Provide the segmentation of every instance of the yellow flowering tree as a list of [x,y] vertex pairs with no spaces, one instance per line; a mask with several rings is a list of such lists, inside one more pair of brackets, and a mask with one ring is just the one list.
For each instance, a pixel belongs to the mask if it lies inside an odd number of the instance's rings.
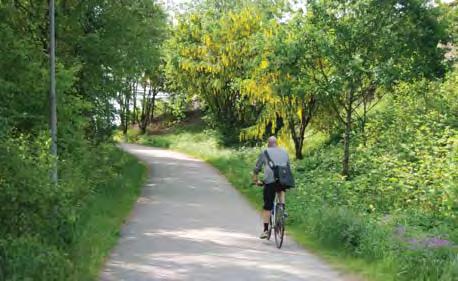
[[264,104],[263,109],[255,125],[248,128],[244,131],[242,136],[246,138],[261,138],[267,134],[278,133],[282,139],[291,139],[294,144],[296,158],[302,159],[302,155],[305,133],[318,107],[319,102],[322,96],[322,92],[319,86],[323,75],[317,66],[321,64],[324,71],[326,63],[315,49],[317,35],[312,26],[308,25],[304,16],[300,15],[286,23],[282,23],[276,20],[270,21],[270,27],[265,29],[264,34],[259,44],[261,55],[251,78],[244,81],[243,88],[252,102]]
[[234,2],[234,6],[230,8],[226,6],[220,7],[201,7],[180,17],[172,37],[168,42],[168,63],[166,71],[167,76],[175,91],[180,91],[190,95],[198,96],[203,101],[214,124],[223,134],[225,141],[230,142],[238,140],[240,129],[251,125],[256,119],[260,108],[253,103],[249,103],[247,97],[242,93],[240,84],[251,72],[251,63],[258,55],[253,45],[258,34],[262,29],[266,14],[256,4]]

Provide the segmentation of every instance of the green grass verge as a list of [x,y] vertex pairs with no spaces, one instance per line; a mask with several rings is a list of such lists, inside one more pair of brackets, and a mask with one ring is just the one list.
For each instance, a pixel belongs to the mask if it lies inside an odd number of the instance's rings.
[[[116,243],[119,238],[119,231],[125,219],[128,215],[140,193],[140,191],[146,177],[146,166],[130,155],[119,156],[127,158],[124,162],[121,170],[114,180],[107,184],[110,188],[103,188],[97,192],[83,212],[80,221],[75,230],[76,240],[71,253],[75,268],[75,280],[84,281],[97,280],[101,268],[107,256]],[[125,152],[118,151],[115,153],[126,154]]]

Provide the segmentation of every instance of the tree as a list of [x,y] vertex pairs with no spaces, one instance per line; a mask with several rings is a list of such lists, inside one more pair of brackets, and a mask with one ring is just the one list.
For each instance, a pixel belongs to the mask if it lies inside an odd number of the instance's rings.
[[147,71],[144,75],[141,82],[144,91],[143,94],[139,126],[142,134],[144,134],[149,124],[153,121],[156,104],[156,100],[157,96],[160,92],[165,90],[165,81],[163,65],[152,71]]
[[388,89],[400,81],[411,79],[419,76],[434,77],[442,75],[445,71],[442,63],[443,51],[438,48],[438,43],[446,38],[442,25],[437,21],[436,10],[424,1],[411,0],[407,1],[377,1],[373,0],[325,1],[317,0],[308,2],[308,11],[311,22],[321,33],[320,38],[325,39],[316,42],[316,46],[321,52],[324,59],[329,62],[329,66],[319,65],[320,70],[327,74],[323,76],[326,90],[330,98],[330,104],[339,120],[344,127],[344,152],[342,162],[342,174],[347,177],[350,175],[350,146],[355,115],[362,115],[362,131],[367,120],[367,113],[377,98],[378,91],[382,88]]
[[[322,92],[319,85],[323,75],[318,69],[318,64],[324,64],[323,59],[319,57],[320,53],[313,49],[311,42],[315,36],[313,27],[300,15],[287,23],[280,23],[275,20],[271,21],[271,28],[265,31],[261,43],[259,43],[261,56],[257,62],[258,66],[253,74],[254,79],[246,79],[245,86],[247,93],[254,103],[262,103],[262,113],[255,126],[245,131],[245,136],[263,137],[268,129],[293,140],[297,160],[303,158],[302,154],[305,132],[311,121],[318,107]],[[276,125],[281,120],[281,129]]]
[[199,96],[208,108],[216,127],[222,132],[226,142],[233,142],[238,140],[240,129],[252,124],[257,116],[258,109],[247,102],[247,99],[240,90],[240,82],[250,74],[250,63],[258,55],[253,47],[255,37],[261,31],[263,22],[266,15],[254,4],[250,3],[241,5],[237,1],[229,8],[221,1],[210,2],[205,5],[196,7],[196,11],[187,14],[180,18],[172,37],[168,43],[167,80],[172,82],[178,91]]
[[83,32],[73,50],[81,58],[83,67],[79,73],[80,81],[78,91],[92,102],[100,105],[92,108],[87,114],[93,116],[93,120],[103,120],[98,124],[93,124],[89,130],[99,136],[99,131],[107,127],[111,130],[113,119],[113,99],[117,99],[120,107],[121,119],[125,125],[130,115],[130,103],[135,100],[132,87],[146,70],[157,68],[161,60],[161,47],[166,35],[166,17],[160,6],[153,1],[147,0],[113,1],[94,1],[83,2],[79,6],[80,12],[87,16],[83,21]]

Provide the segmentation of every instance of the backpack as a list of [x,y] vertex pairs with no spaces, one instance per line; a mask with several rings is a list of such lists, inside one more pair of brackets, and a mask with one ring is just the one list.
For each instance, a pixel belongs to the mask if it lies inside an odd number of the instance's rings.
[[274,178],[276,182],[285,187],[289,188],[294,187],[294,179],[290,168],[289,165],[285,166],[275,165],[273,161],[271,159],[267,150],[265,150],[264,153],[267,159],[267,162],[274,174]]

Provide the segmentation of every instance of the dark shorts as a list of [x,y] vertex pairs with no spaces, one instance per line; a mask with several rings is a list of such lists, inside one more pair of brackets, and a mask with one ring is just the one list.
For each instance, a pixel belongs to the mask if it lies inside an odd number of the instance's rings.
[[263,209],[266,210],[271,211],[273,208],[275,196],[276,192],[285,191],[286,191],[286,188],[277,183],[269,183],[271,184],[266,184],[264,185],[263,194],[264,204]]

